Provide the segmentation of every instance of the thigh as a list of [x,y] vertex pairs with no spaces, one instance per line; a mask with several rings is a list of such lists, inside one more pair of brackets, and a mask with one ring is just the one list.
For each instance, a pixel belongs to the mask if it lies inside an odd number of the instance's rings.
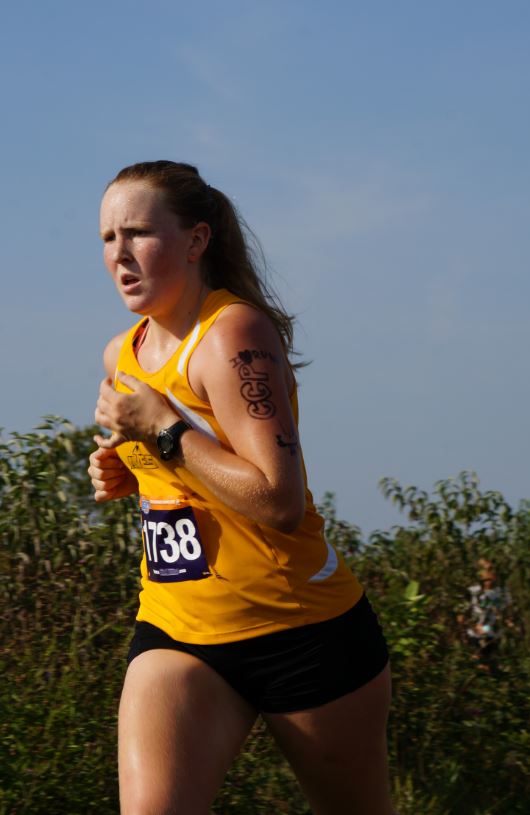
[[170,815],[187,812],[197,815],[206,815],[232,761],[244,742],[256,717],[256,711],[236,693],[218,673],[195,657],[178,651],[156,649],[143,652],[130,663],[126,676],[119,710],[119,770],[121,815]]
[[393,815],[394,811],[391,805],[388,772],[386,737],[386,726],[391,694],[389,665],[381,673],[361,688],[336,700],[312,709],[291,713],[263,715],[272,733],[297,776],[315,815]]

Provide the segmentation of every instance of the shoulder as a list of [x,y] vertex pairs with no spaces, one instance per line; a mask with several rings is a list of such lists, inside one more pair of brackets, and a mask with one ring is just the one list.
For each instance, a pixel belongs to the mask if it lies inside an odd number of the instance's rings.
[[290,392],[294,386],[294,377],[283,346],[278,330],[266,314],[254,306],[244,303],[234,303],[224,308],[200,342],[190,361],[190,379],[200,391],[226,375],[227,368],[236,368],[242,363],[248,364],[259,363],[260,370],[274,369],[284,381]]
[[246,339],[265,339],[279,349],[283,347],[277,330],[266,314],[256,307],[246,303],[233,303],[225,308],[219,315],[204,339],[212,345],[211,350],[218,349],[224,350],[227,346],[232,346],[234,341],[242,341]]
[[243,303],[235,303],[225,308],[203,338],[198,348],[211,372],[213,363],[220,365],[228,362],[233,364],[236,358],[249,364],[256,360],[268,364],[272,364],[280,370],[291,370],[277,329],[267,315],[256,307]]
[[103,359],[105,370],[110,377],[114,376],[119,356],[121,349],[130,329],[128,329],[113,337],[107,344],[103,353]]

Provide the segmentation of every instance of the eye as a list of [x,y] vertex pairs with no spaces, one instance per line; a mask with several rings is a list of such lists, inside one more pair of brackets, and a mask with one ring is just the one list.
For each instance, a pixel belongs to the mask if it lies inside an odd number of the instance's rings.
[[109,243],[114,240],[114,236],[115,237],[113,233],[107,233],[101,236],[104,243]]

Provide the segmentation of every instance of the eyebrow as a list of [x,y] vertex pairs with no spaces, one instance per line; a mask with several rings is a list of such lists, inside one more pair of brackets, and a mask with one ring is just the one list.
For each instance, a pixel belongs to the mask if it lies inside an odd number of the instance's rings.
[[[142,230],[150,228],[151,226],[150,222],[146,221],[145,222],[137,221],[127,225],[123,227],[120,227],[118,231],[126,232],[135,230],[140,229]],[[103,238],[108,235],[114,234],[115,230],[111,228],[100,232],[100,237]]]

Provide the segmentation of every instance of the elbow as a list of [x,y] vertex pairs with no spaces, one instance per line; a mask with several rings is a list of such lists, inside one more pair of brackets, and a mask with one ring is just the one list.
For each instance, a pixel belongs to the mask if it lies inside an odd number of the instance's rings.
[[276,522],[273,526],[276,530],[284,534],[293,534],[300,525],[304,517],[303,514],[301,516],[294,518],[287,518]]
[[302,522],[305,516],[305,496],[300,500],[292,500],[288,502],[283,501],[280,505],[276,504],[266,520],[267,525],[276,530],[284,534],[290,534],[296,531]]

